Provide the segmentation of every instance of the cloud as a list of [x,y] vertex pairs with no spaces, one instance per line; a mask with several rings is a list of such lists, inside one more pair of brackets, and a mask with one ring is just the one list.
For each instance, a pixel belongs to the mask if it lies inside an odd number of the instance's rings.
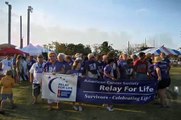
[[74,43],[76,44],[81,43],[85,45],[102,44],[102,42],[107,41],[111,44],[112,44],[115,49],[122,49],[126,47],[125,45],[129,39],[130,37],[127,33],[123,32],[112,32],[112,33],[99,30],[100,29],[90,28],[92,29],[81,30],[69,29],[62,27],[58,26],[50,27],[46,27],[34,25],[32,27],[32,34],[31,32],[32,38],[32,42],[35,43],[42,44],[42,41],[47,44],[47,43],[51,43],[51,41],[55,41],[63,43]]
[[[173,47],[174,49],[175,45],[174,47],[174,42],[172,38],[172,35],[168,33],[161,33],[153,35],[148,38],[148,44],[149,46],[160,47],[160,46],[165,45],[167,47]],[[170,46],[167,46],[168,45]]]
[[[68,28],[59,23],[58,23],[54,21],[54,17],[50,15],[46,15],[42,10],[42,12],[38,11],[40,12],[32,13],[31,16],[31,24],[30,43],[37,45],[37,44],[41,45],[51,43],[52,41],[56,41],[62,43],[74,43],[76,44],[81,43],[85,45],[101,44],[105,41],[108,41],[110,45],[111,43],[113,47],[114,48],[120,50],[127,48],[127,44],[129,40],[131,44],[138,44],[142,42],[140,42],[141,36],[140,38],[141,33],[138,34],[135,30],[135,35],[133,32],[121,30],[119,31],[106,31],[96,28],[88,28],[84,29],[78,28],[79,29]],[[170,45],[174,45],[172,41],[172,37],[170,34],[166,33],[161,33],[159,34],[153,35],[149,37],[148,42],[149,46],[153,46],[153,40],[155,40],[155,45],[159,46],[165,44]],[[8,26],[7,19],[7,13],[1,9],[0,10],[0,16],[1,14],[0,21],[0,27],[3,29],[0,29],[0,37],[1,43],[3,43],[7,42],[7,31]],[[12,17],[12,44],[19,46],[20,41],[19,34],[19,15],[15,13]],[[25,13],[23,16],[23,30],[24,46],[26,45],[27,27],[27,17]],[[137,12],[143,12],[147,10],[141,9]]]
[[[30,42],[34,44],[39,44],[41,45],[50,43],[54,41],[65,43],[74,43],[76,44],[81,43],[85,45],[101,44],[101,43],[105,41],[109,41],[110,45],[111,43],[115,49],[120,49],[124,48],[128,41],[130,37],[128,33],[126,32],[108,32],[95,28],[79,29],[67,28],[64,26],[54,22],[54,20],[53,16],[49,15],[47,15],[43,12],[38,12],[31,14],[31,25]],[[20,40],[19,33],[19,15],[17,14],[13,14],[12,17],[12,32],[11,36],[12,40],[12,44],[19,46],[19,38]],[[4,29],[0,29],[0,39],[2,39],[4,44],[7,40],[7,29],[8,25],[7,20],[7,13],[4,11],[0,9],[0,13],[2,17],[0,17],[0,26]],[[23,16],[23,30],[24,46],[26,45],[27,33],[27,27],[26,22],[27,24],[27,18],[25,14],[21,16]]]
[[147,15],[149,12],[149,10],[145,8],[141,8],[141,9],[136,10],[136,14],[139,15]]

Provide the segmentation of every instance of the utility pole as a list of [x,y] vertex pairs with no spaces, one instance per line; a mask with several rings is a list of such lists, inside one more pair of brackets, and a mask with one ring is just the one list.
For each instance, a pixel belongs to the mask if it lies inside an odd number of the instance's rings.
[[32,12],[33,8],[30,6],[28,6],[27,13],[27,45],[29,45],[30,41],[30,12]]
[[22,16],[20,16],[20,48],[22,49],[23,48],[23,44],[22,31]]
[[130,52],[130,44],[128,40],[128,56]]
[[11,12],[12,6],[13,5],[9,4],[10,3],[6,1],[5,4],[8,5],[8,43],[10,46],[11,42]]

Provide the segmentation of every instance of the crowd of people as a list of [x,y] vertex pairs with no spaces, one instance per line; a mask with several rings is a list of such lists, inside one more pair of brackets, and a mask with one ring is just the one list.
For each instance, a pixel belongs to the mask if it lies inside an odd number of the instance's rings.
[[[32,104],[36,104],[38,101],[38,97],[41,93],[41,87],[43,72],[49,72],[53,74],[59,73],[64,74],[73,74],[82,77],[86,77],[93,78],[99,80],[99,79],[122,80],[149,80],[154,79],[158,80],[158,95],[160,99],[160,103],[161,107],[168,107],[169,105],[166,94],[166,89],[170,84],[170,78],[169,71],[171,66],[168,58],[163,52],[159,56],[155,56],[151,54],[146,54],[141,52],[137,55],[131,55],[129,56],[125,53],[123,53],[117,58],[115,54],[111,52],[107,54],[103,55],[96,55],[91,53],[84,57],[81,53],[78,53],[73,56],[60,53],[58,55],[54,52],[50,52],[48,55],[48,60],[45,60],[43,56],[41,55],[36,56],[36,58],[32,56],[24,57],[20,55],[16,56],[16,55],[12,58],[8,54],[5,59],[0,62],[0,69],[2,69],[4,76],[0,81],[1,89],[1,102],[0,113],[4,113],[4,104],[7,99],[11,100],[12,108],[14,108],[12,87],[13,87],[15,83],[20,83],[23,81],[30,81],[32,84],[33,96],[33,100]],[[48,110],[52,110],[53,106],[53,103],[57,103],[57,108],[61,107],[60,106],[60,101],[48,99]],[[77,111],[82,111],[83,109],[80,103],[73,103],[73,109]],[[106,105],[107,111],[113,111],[113,105]]]

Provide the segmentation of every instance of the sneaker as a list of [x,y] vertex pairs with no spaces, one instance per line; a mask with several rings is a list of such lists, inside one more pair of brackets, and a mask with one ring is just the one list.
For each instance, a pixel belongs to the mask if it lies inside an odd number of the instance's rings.
[[83,111],[83,108],[80,106],[78,107],[79,111]]
[[80,109],[76,106],[73,106],[73,108],[76,112],[77,111]]
[[102,104],[102,107],[106,107],[108,105],[106,104]]
[[111,107],[107,106],[107,108],[106,106],[107,110],[111,112],[115,110]]

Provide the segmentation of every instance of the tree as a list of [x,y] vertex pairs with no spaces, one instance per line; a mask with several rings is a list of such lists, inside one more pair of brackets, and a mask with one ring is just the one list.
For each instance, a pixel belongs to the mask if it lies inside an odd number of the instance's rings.
[[90,46],[86,45],[88,46],[84,46],[84,45],[80,43],[81,44],[75,44],[71,43],[69,44],[54,42],[53,41],[50,45],[50,43],[46,45],[43,46],[46,47],[50,49],[50,47],[52,51],[53,49],[58,53],[64,53],[68,55],[73,55],[77,53],[81,53],[85,55],[88,55],[86,54],[91,53],[91,49]]
[[111,45],[109,45],[107,41],[105,41],[100,45],[99,50],[100,48],[100,53],[103,54],[107,54],[109,51],[114,50]]
[[80,43],[81,44],[77,44],[76,47],[76,52],[79,53],[83,53],[84,52],[84,48],[85,46],[84,45]]
[[86,46],[85,46],[83,54],[86,55],[92,52],[90,46],[88,45]]
[[94,54],[99,54],[100,52],[100,44],[94,44],[92,45]]

